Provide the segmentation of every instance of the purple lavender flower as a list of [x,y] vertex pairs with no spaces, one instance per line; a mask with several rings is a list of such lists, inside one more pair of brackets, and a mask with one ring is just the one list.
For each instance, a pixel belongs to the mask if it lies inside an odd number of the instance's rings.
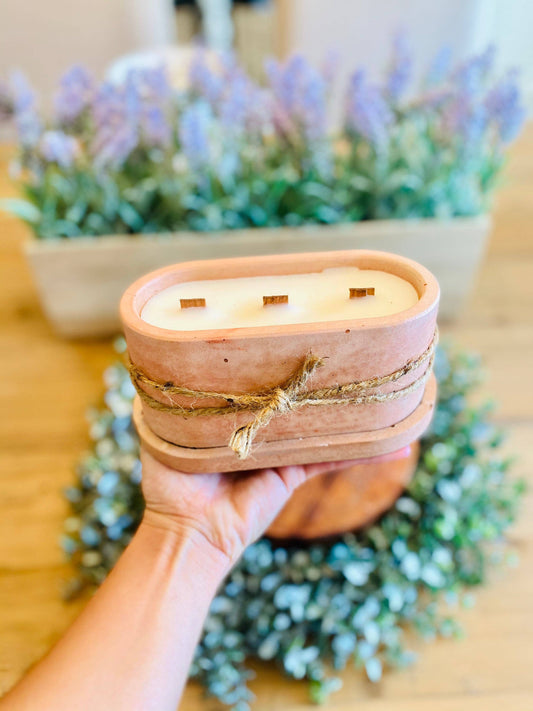
[[488,113],[484,105],[480,102],[474,101],[465,92],[461,92],[455,95],[443,112],[443,123],[445,131],[450,134],[457,136],[469,151],[475,150],[485,133],[488,123]]
[[448,74],[451,66],[452,52],[450,46],[443,46],[437,53],[431,63],[425,79],[425,84],[428,86],[434,86],[444,81]]
[[136,90],[141,100],[160,105],[164,104],[168,100],[172,93],[172,88],[169,81],[168,73],[164,64],[152,67],[138,68],[130,71],[126,79],[126,83],[136,87]]
[[105,129],[111,126],[116,125],[122,120],[124,110],[123,89],[109,82],[105,82],[100,85],[95,93],[92,104],[92,111],[96,129],[97,131]]
[[254,86],[249,101],[246,123],[246,127],[253,135],[271,133],[273,128],[274,99],[271,92],[266,89],[262,89]]
[[213,71],[208,65],[206,51],[199,49],[193,57],[189,70],[189,80],[191,88],[194,93],[198,94],[213,105],[218,101],[223,90],[223,82],[221,76]]
[[17,131],[20,144],[25,149],[30,149],[36,147],[42,132],[42,123],[37,111],[36,100],[35,94],[25,76],[20,72],[13,72],[10,77],[9,81]]
[[488,112],[490,119],[495,122],[500,138],[504,144],[513,140],[519,132],[526,116],[526,112],[517,82],[517,71],[510,71],[488,94],[485,101],[485,106]]
[[143,111],[141,123],[143,140],[149,146],[165,147],[169,144],[172,136],[172,132],[169,123],[163,110],[157,106],[148,106]]
[[266,64],[266,70],[279,110],[285,114],[287,119],[303,130],[307,139],[312,141],[324,138],[327,127],[326,83],[322,75],[310,65],[302,55],[294,55],[284,66],[272,60]]
[[270,92],[260,88],[241,70],[235,67],[226,72],[224,89],[218,101],[215,112],[220,119],[222,128],[232,136],[241,135],[246,131],[251,138],[263,133],[271,125],[272,105],[272,96]]
[[142,93],[142,80],[138,75],[136,71],[132,71],[128,75],[125,82],[120,88],[120,97],[122,102],[124,115],[134,122],[140,120],[144,99]]
[[491,70],[493,69],[495,56],[495,46],[489,45],[485,51],[468,59],[457,67],[452,75],[452,79],[460,91],[470,96],[474,96],[479,94],[483,88],[484,83]]
[[129,102],[129,115],[138,117],[142,141],[149,146],[166,147],[170,141],[172,133],[167,117],[172,91],[167,72],[164,66],[135,70],[129,75],[126,83],[126,92]]
[[313,140],[324,138],[327,130],[326,99],[326,87],[323,78],[317,74],[313,76],[309,77],[302,91],[301,98],[301,104],[297,112],[302,118],[302,123],[308,139]]
[[15,112],[22,112],[34,108],[36,103],[36,96],[26,76],[21,71],[13,71],[10,76],[9,81]]
[[208,105],[202,102],[193,104],[184,111],[181,117],[179,127],[179,137],[182,150],[190,165],[194,167],[199,167],[208,162],[210,154],[209,135],[209,131],[212,115]]
[[305,76],[307,68],[307,62],[303,56],[299,55],[295,55],[283,65],[274,60],[268,60],[265,65],[266,72],[275,96],[278,101],[288,114],[291,115],[298,102],[297,96],[299,92],[300,86],[305,80]]
[[253,84],[244,72],[236,67],[227,67],[224,78],[224,85],[218,95],[217,103],[215,104],[216,112],[220,117],[223,127],[233,132],[238,132],[245,128],[255,89]]
[[79,145],[77,140],[61,131],[45,131],[42,136],[39,143],[40,152],[45,161],[57,163],[62,168],[70,168],[79,154]]
[[351,77],[348,91],[346,113],[346,120],[348,128],[362,136],[377,148],[383,146],[387,140],[388,128],[393,119],[392,113],[380,90],[377,86],[368,83],[365,70],[358,70]]
[[59,89],[56,94],[54,104],[56,116],[58,120],[61,124],[69,124],[76,120],[81,114],[90,104],[94,89],[94,83],[92,77],[84,67],[75,65],[64,74],[60,81]]
[[92,107],[95,126],[95,136],[92,147],[95,158],[96,164],[101,167],[108,165],[117,167],[123,163],[139,143],[140,103],[132,85],[120,87],[105,81],[99,88],[95,94]]
[[117,169],[125,162],[138,145],[138,137],[132,126],[124,125],[106,135],[100,136],[100,142],[94,144],[95,160],[95,167],[100,168],[109,167]]
[[164,68],[148,68],[129,72],[124,82],[117,85],[107,82],[101,85],[95,93],[92,108],[95,130],[95,136],[92,148],[99,166],[110,165],[116,167],[122,164],[136,147],[143,145],[149,147],[166,147],[171,139],[172,131],[167,118],[167,110],[171,95],[171,90]]
[[491,123],[495,125],[500,138],[504,143],[513,139],[518,131],[523,120],[525,112],[521,104],[519,92],[514,76],[510,74],[485,95],[485,89],[489,75],[494,65],[495,51],[494,46],[489,46],[485,51],[468,59],[456,68],[450,77],[449,96],[441,104],[442,125],[445,132],[456,136],[462,144],[465,155],[471,155],[478,149],[481,142],[485,139]]
[[232,53],[219,54],[217,58],[217,67],[216,71],[210,68],[207,61],[208,57],[205,51],[198,50],[194,56],[191,64],[189,76],[192,92],[210,105],[214,114],[220,118],[222,127],[232,135],[241,133],[245,130],[257,131],[259,123],[255,103],[260,100],[260,91],[238,64]]
[[486,82],[494,63],[495,51],[493,46],[489,46],[485,51],[468,59],[456,68],[451,77],[452,86],[454,94],[442,112],[444,130],[457,136],[462,143],[467,153],[472,153],[483,139],[489,126],[490,114],[487,103],[482,96]]
[[36,112],[32,111],[27,111],[23,112],[15,113],[15,122],[19,141],[23,149],[32,149],[37,145],[42,131],[42,124],[40,119]]
[[412,68],[412,59],[410,47],[405,32],[400,32],[395,37],[393,43],[393,52],[389,70],[386,79],[386,92],[393,101],[398,101],[404,93],[411,78]]

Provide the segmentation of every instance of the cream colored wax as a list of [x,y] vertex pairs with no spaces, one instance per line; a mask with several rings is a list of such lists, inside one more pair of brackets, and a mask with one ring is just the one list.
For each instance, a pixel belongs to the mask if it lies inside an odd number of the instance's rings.
[[[277,325],[380,317],[404,311],[418,302],[418,294],[411,284],[398,276],[378,270],[363,270],[356,267],[337,267],[314,273],[238,278],[185,282],[171,286],[155,295],[144,306],[141,316],[145,322],[162,328],[182,331]],[[375,295],[349,299],[349,287],[374,287]],[[180,298],[206,298],[206,307],[180,308]],[[289,303],[263,306],[263,296],[280,295],[288,295]]]

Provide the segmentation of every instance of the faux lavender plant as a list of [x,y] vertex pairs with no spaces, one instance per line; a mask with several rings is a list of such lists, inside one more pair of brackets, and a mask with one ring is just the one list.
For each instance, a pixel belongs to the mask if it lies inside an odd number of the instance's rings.
[[364,70],[357,70],[351,77],[347,96],[346,119],[346,126],[347,130],[354,133],[359,139],[362,139],[369,145],[379,152],[388,139],[389,129],[394,120],[394,115],[383,93],[378,86],[372,84],[368,81]]
[[18,135],[24,201],[10,200],[7,207],[31,224],[38,238],[125,233],[200,230],[342,222],[383,218],[414,218],[476,215],[488,209],[508,145],[519,132],[525,116],[516,71],[494,79],[494,48],[453,66],[448,48],[437,53],[419,90],[412,83],[413,53],[404,33],[396,37],[383,83],[378,83],[359,68],[350,77],[346,91],[344,121],[339,133],[328,132],[328,88],[335,79],[335,62],[330,59],[319,72],[298,54],[283,64],[270,60],[266,65],[267,86],[255,84],[231,56],[221,56],[215,63],[199,50],[191,65],[188,89],[178,90],[171,86],[164,68],[135,69],[121,83],[97,82],[83,68],[75,66],[61,78],[50,119],[40,113],[35,94],[19,72],[0,85],[0,117],[14,120]]
[[284,66],[272,60],[268,62],[266,68],[274,98],[274,109],[279,120],[288,131],[301,133],[302,137],[308,141],[311,148],[314,141],[325,137],[327,126],[327,100],[326,83],[324,77],[308,63],[302,55],[294,55]]
[[94,96],[95,86],[93,78],[83,66],[75,65],[61,77],[58,90],[54,99],[55,117],[59,125],[65,126],[69,126],[81,116],[85,110],[90,108]]

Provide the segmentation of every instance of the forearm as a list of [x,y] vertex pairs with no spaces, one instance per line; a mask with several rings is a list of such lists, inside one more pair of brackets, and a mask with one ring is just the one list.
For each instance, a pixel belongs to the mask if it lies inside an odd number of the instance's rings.
[[144,521],[111,574],[74,624],[48,655],[0,704],[1,711],[28,711],[38,708],[42,711],[104,711],[108,709],[115,711],[175,711],[186,679],[192,656],[213,596],[229,566],[228,558],[194,533],[165,531]]

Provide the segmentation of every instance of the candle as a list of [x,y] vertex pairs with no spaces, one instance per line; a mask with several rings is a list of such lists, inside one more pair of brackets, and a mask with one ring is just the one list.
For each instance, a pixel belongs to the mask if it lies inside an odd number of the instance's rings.
[[161,328],[184,331],[263,326],[372,318],[392,315],[406,310],[418,302],[419,297],[413,285],[397,275],[376,269],[363,269],[353,266],[328,268],[320,272],[298,274],[270,275],[182,282],[168,287],[151,297],[142,309],[141,318],[147,323]]
[[[161,269],[138,280],[123,294],[121,309],[132,379],[138,393],[133,409],[133,419],[144,449],[169,467],[192,473],[231,471],[335,460],[358,459],[396,452],[385,464],[369,469],[355,483],[352,478],[361,466],[338,472],[323,485],[315,478],[313,488],[305,487],[291,499],[290,512],[269,531],[270,535],[303,538],[336,534],[357,525],[362,510],[368,521],[390,505],[411,475],[417,459],[400,456],[421,435],[431,419],[436,397],[436,381],[431,374],[439,293],[437,281],[425,268],[405,258],[380,252],[357,251],[254,257],[183,263]],[[356,487],[358,496],[356,504],[347,500]]]
[[402,257],[381,252],[356,251],[250,257],[182,263],[164,268],[143,277],[130,286],[120,302],[132,378],[139,395],[134,416],[143,443],[156,457],[185,471],[234,471],[247,468],[371,456],[396,450],[416,440],[429,420],[435,397],[435,385],[430,379],[439,291],[435,278],[423,267]]

